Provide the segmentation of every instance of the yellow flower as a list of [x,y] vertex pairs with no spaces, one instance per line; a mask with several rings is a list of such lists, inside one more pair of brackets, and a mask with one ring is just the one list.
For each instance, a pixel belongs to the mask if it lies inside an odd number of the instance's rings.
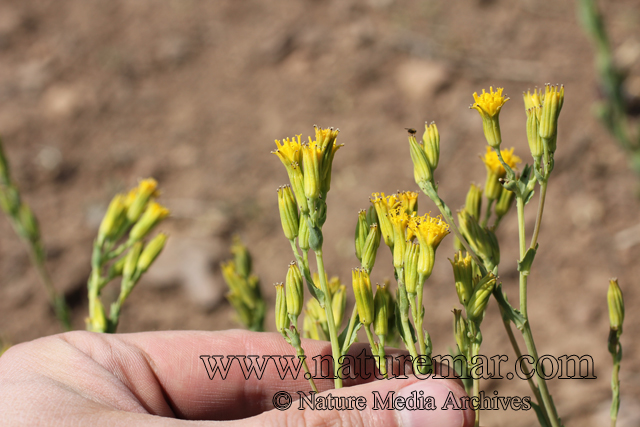
[[[491,147],[487,147],[487,152],[482,159],[488,170],[490,170],[500,178],[505,177],[506,172],[495,151]],[[514,147],[510,149],[504,149],[500,151],[503,159],[507,165],[513,169],[517,168],[517,164],[522,162],[521,158],[514,154]]]
[[393,227],[388,217],[388,212],[394,208],[398,201],[394,195],[389,196],[385,196],[385,193],[373,193],[370,199],[370,201],[373,205],[376,211],[379,223],[380,229],[386,245],[393,249]]
[[498,115],[502,107],[510,98],[506,97],[502,95],[503,88],[497,88],[496,93],[491,86],[488,94],[483,88],[481,96],[476,93],[475,91],[473,95],[475,102],[471,107],[478,110],[482,114],[486,114],[492,117]]
[[431,274],[435,260],[435,251],[443,239],[449,232],[449,225],[443,220],[441,216],[431,218],[430,214],[425,214],[424,216],[412,218],[408,226],[417,237],[420,245],[417,270],[419,277],[419,283],[423,283]]
[[394,197],[399,201],[403,209],[406,213],[410,215],[414,212],[417,212],[417,208],[418,194],[417,192],[406,191],[402,191],[397,193]]
[[352,283],[354,295],[355,297],[357,310],[362,324],[367,328],[374,321],[374,302],[373,293],[369,276],[364,270],[358,269],[352,269]]
[[[481,158],[486,165],[487,175],[485,186],[485,196],[490,200],[495,200],[499,198],[502,188],[499,179],[504,178],[506,174],[506,170],[500,161],[496,152],[491,147],[487,147],[487,152],[484,157]],[[500,151],[503,159],[507,165],[514,170],[521,161],[519,157],[513,154],[514,148],[506,149]]]
[[[564,100],[564,85],[559,85],[553,86],[550,84],[546,84],[542,107],[539,120],[539,134],[542,139],[551,139],[555,138],[557,131],[557,125],[558,117],[562,108]],[[555,140],[550,148],[550,152],[555,152]]]
[[544,95],[542,91],[538,92],[538,89],[534,89],[533,95],[528,89],[527,93],[523,92],[523,96],[525,105],[525,110],[529,111],[534,108],[538,108],[542,106],[542,99]]
[[411,218],[413,218],[414,213],[410,217],[400,204],[399,206],[389,211],[388,218],[392,225],[393,229],[393,263],[395,268],[399,268],[403,266],[406,242],[412,238],[412,232],[407,229]]
[[161,221],[169,215],[169,210],[156,202],[151,202],[146,209],[136,224],[134,225],[129,234],[130,240],[135,241],[139,240],[145,237],[151,230],[154,227]]
[[301,211],[305,214],[308,212],[308,208],[307,201],[304,190],[304,179],[302,169],[302,150],[301,135],[298,135],[291,139],[287,138],[282,141],[275,140],[277,147],[272,153],[277,155],[284,165],[287,171],[293,191]]
[[278,140],[274,140],[278,148],[271,152],[277,155],[288,170],[294,164],[301,164],[302,157],[301,146],[301,135],[298,135],[292,139],[287,138],[282,141]]
[[543,141],[539,134],[539,122],[541,117],[542,107],[542,99],[544,95],[541,90],[539,93],[536,88],[532,95],[530,91],[523,93],[524,102],[527,118],[527,122],[526,126],[527,130],[527,137],[532,157],[539,163],[543,153]]
[[503,105],[510,99],[502,95],[503,88],[497,88],[496,93],[491,86],[489,94],[483,89],[481,96],[474,92],[473,97],[476,102],[469,107],[477,110],[481,115],[483,122],[483,130],[488,143],[491,147],[498,148],[501,143],[501,135],[499,123],[499,114]]
[[[322,194],[328,193],[330,187],[332,164],[335,154],[342,144],[336,144],[335,142],[339,132],[339,129],[328,128],[322,129],[314,125],[315,131],[315,141],[309,137],[308,147],[315,149],[319,159],[318,168],[318,174],[317,178],[319,181],[320,190]],[[307,177],[307,173],[305,169],[304,173],[305,177],[305,184]]]
[[408,225],[411,230],[417,237],[421,245],[427,245],[436,249],[444,237],[450,233],[448,225],[439,214],[437,217],[431,217],[429,213],[419,217],[412,217]]

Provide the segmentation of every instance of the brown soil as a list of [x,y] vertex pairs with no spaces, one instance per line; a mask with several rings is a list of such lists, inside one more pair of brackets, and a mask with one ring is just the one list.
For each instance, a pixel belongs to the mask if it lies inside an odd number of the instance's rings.
[[[478,113],[468,110],[472,92],[501,85],[512,99],[500,114],[504,142],[528,160],[521,92],[547,82],[566,84],[566,101],[561,115],[556,166],[549,190],[539,252],[530,279],[530,316],[541,354],[592,354],[598,380],[554,380],[550,385],[561,414],[569,425],[603,425],[608,415],[610,359],[606,349],[607,330],[606,291],[609,276],[619,277],[628,308],[624,337],[622,425],[640,424],[640,344],[631,338],[638,336],[640,292],[636,289],[640,258],[638,179],[627,167],[627,159],[591,113],[598,93],[591,45],[580,29],[572,1],[539,1],[317,0],[120,1],[1,0],[0,13],[0,129],[17,184],[40,219],[53,279],[73,305],[75,328],[83,328],[86,314],[86,285],[92,241],[104,209],[114,193],[131,187],[142,177],[155,176],[162,186],[162,200],[175,214],[163,228],[172,234],[162,265],[131,296],[124,309],[120,332],[166,329],[223,329],[237,326],[231,309],[221,297],[224,287],[216,265],[226,257],[231,234],[239,232],[255,255],[255,267],[272,302],[272,283],[282,280],[292,256],[280,229],[275,189],[288,179],[278,159],[270,154],[275,139],[312,132],[312,124],[340,127],[339,141],[345,144],[336,157],[325,237],[326,265],[345,280],[357,262],[351,245],[356,215],[374,191],[416,190],[404,128],[435,120],[442,136],[441,162],[437,172],[442,197],[453,207],[461,206],[469,181],[484,182],[484,167],[477,157],[485,150]],[[0,330],[13,344],[60,332],[25,251],[6,220],[0,219]],[[436,269],[428,285],[426,325],[433,335],[436,354],[444,354],[452,344],[450,310],[457,304],[447,257],[452,254],[450,237],[440,248]],[[606,19],[620,60],[630,62],[630,90],[640,92],[639,45],[640,1],[607,1]],[[517,223],[512,212],[501,227],[502,258],[501,279],[512,300],[516,300]],[[513,355],[500,322],[495,301],[484,324],[483,353]],[[535,425],[534,413],[486,412],[485,425]],[[486,382],[486,391],[498,388],[501,395],[530,395],[524,381]],[[372,278],[378,281],[392,275],[387,251],[383,249]],[[535,199],[527,208],[529,233],[537,203]],[[420,213],[436,209],[421,195]]]

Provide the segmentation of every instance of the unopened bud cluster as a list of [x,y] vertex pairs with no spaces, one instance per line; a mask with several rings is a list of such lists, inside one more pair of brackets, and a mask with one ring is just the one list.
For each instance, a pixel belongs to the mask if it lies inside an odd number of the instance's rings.
[[[92,271],[89,281],[89,317],[87,321],[87,329],[97,332],[115,332],[118,324],[121,307],[142,276],[151,266],[165,246],[167,234],[159,233],[146,243],[145,240],[156,226],[169,215],[169,211],[154,200],[158,194],[156,181],[150,178],[141,181],[138,186],[126,194],[118,194],[111,201],[99,228],[98,235],[94,244],[92,259]],[[121,287],[119,297],[111,306],[108,316],[100,299],[102,289],[111,281],[121,276]]]

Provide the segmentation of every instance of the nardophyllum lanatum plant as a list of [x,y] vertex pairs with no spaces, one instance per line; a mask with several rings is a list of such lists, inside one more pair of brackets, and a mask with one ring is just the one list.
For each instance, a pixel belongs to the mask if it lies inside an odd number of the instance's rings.
[[[548,387],[529,319],[527,301],[528,278],[536,257],[548,183],[553,170],[557,139],[558,118],[564,102],[564,87],[547,84],[543,89],[523,93],[527,138],[533,162],[518,170],[522,160],[511,148],[503,148],[499,119],[500,111],[508,100],[501,88],[472,94],[475,102],[469,107],[479,112],[487,144],[486,153],[481,159],[487,168],[484,189],[471,183],[464,205],[455,215],[440,196],[434,175],[439,162],[440,136],[435,123],[427,123],[420,142],[416,137],[417,131],[409,128],[409,147],[416,183],[437,207],[441,216],[418,215],[417,192],[405,191],[390,195],[375,193],[371,195],[369,208],[358,213],[355,232],[355,250],[360,266],[352,270],[352,286],[355,304],[345,327],[341,330],[346,304],[346,287],[336,278],[328,280],[323,255],[323,227],[327,214],[326,196],[330,188],[333,157],[341,146],[336,141],[339,130],[315,128],[315,138],[302,142],[301,136],[276,142],[275,153],[285,166],[291,184],[278,188],[278,201],[283,231],[291,246],[295,260],[289,266],[285,282],[276,284],[276,328],[293,347],[308,373],[301,337],[330,340],[332,350],[335,388],[342,387],[341,364],[359,330],[364,329],[381,376],[389,377],[384,346],[402,341],[412,357],[414,373],[433,373],[431,337],[423,325],[425,314],[423,289],[433,270],[438,246],[448,234],[453,233],[456,252],[450,262],[453,272],[453,282],[461,307],[453,310],[453,333],[456,344],[454,356],[462,356],[464,362],[454,366],[464,378],[468,394],[479,403],[480,381],[474,370],[481,369],[480,347],[483,339],[481,329],[489,299],[493,296],[497,301],[506,333],[517,357],[522,361],[523,353],[513,327],[521,334],[529,362],[540,369],[533,373],[524,362],[520,367],[534,395],[533,406],[541,426],[558,427],[562,425]],[[518,223],[519,256],[517,269],[519,273],[518,302],[516,308],[509,302],[499,277],[501,248],[495,232],[515,201]],[[614,426],[619,406],[619,385],[618,374],[622,352],[620,342],[624,312],[622,294],[616,281],[612,279],[608,294],[610,325],[609,350],[613,359],[611,420]],[[391,250],[395,290],[386,282],[373,288],[370,277],[381,241]],[[525,205],[531,201],[536,191],[539,198],[533,231],[528,235],[525,225]],[[311,297],[304,305],[304,281]],[[298,320],[303,310],[305,314],[301,335]],[[477,404],[475,425],[480,424],[480,409]],[[310,253],[315,256],[315,263],[310,261]],[[318,390],[310,377],[311,388]]]

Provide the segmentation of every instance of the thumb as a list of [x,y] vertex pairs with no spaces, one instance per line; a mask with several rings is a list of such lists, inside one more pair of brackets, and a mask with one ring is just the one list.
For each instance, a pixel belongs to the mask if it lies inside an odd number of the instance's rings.
[[[283,392],[276,393],[273,402],[277,409],[266,412],[252,418],[243,420],[248,425],[261,425],[331,426],[418,427],[428,426],[455,427],[472,426],[474,422],[474,413],[471,409],[461,410],[460,397],[468,396],[458,382],[448,379],[433,379],[419,380],[412,378],[383,380],[342,389],[328,391],[318,394],[306,392],[291,393]],[[285,409],[289,400],[287,396],[291,396],[291,406]]]

